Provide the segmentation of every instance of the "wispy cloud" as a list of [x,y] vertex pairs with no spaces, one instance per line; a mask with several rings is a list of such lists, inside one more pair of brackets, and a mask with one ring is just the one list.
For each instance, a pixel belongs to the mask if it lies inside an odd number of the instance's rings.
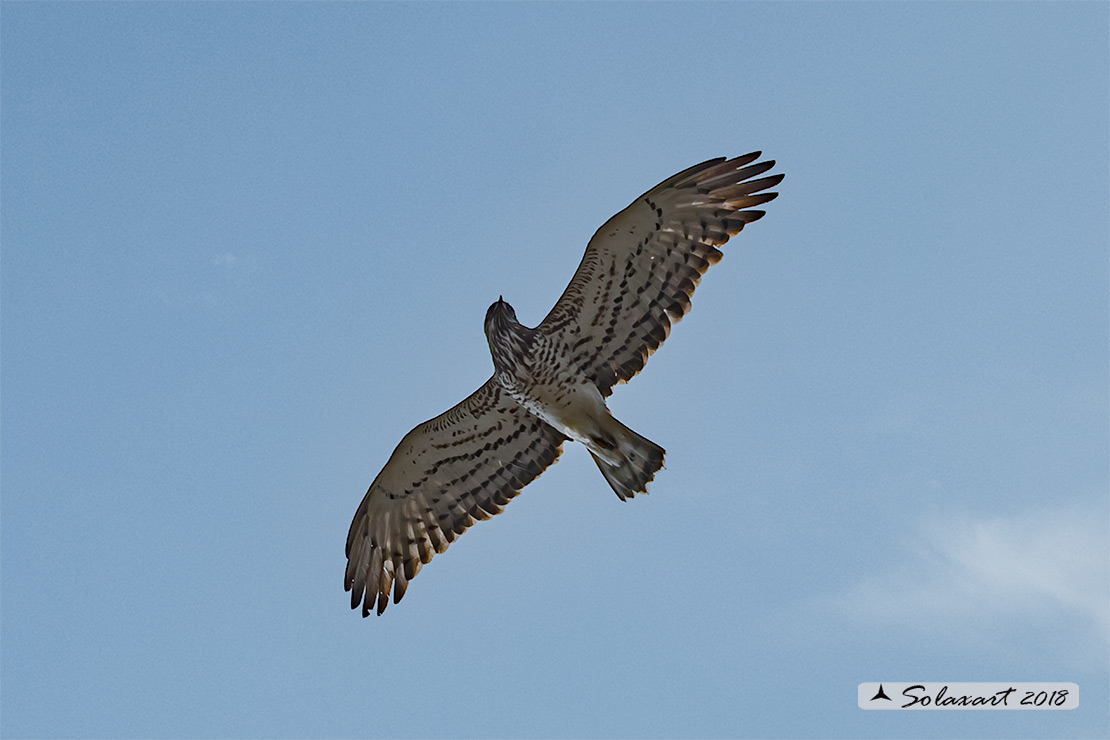
[[235,254],[229,252],[225,253],[216,254],[212,260],[213,265],[230,268],[235,266],[239,261]]
[[1105,507],[1094,505],[1005,516],[956,516],[924,523],[907,543],[905,551],[888,569],[864,580],[833,599],[838,608],[860,619],[894,624],[945,635],[962,635],[990,630],[1001,624],[1063,625],[1083,633],[1086,646],[1104,656],[1110,641],[1110,540]]

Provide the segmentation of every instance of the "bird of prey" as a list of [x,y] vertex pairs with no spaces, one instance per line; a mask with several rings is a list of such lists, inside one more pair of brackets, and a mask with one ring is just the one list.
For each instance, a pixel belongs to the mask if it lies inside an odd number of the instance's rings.
[[760,151],[732,159],[715,158],[674,174],[635,200],[596,231],[573,278],[549,314],[535,329],[520,324],[512,307],[500,297],[487,311],[484,327],[494,365],[493,376],[462,402],[406,434],[364,496],[348,532],[344,586],[365,618],[375,606],[379,616],[392,600],[399,603],[416,572],[476,521],[500,513],[504,505],[559,457],[564,440],[576,440],[585,446],[621,501],[643,492],[663,463],[665,450],[612,417],[604,402],[616,385],[633,377],[689,308],[691,296],[703,273],[723,255],[717,248],[765,213],[755,208],[778,197],[770,191],[784,175],[759,176],[773,168],[774,160],[758,162]]

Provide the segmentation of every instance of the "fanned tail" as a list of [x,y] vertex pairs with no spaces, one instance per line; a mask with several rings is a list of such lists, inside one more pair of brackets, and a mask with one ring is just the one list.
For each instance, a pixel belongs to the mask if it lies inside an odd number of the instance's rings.
[[619,464],[611,464],[591,450],[591,455],[608,483],[621,500],[632,498],[637,493],[647,493],[646,485],[663,466],[665,450],[659,446],[610,417],[613,426],[609,429],[617,446],[612,455],[621,459]]

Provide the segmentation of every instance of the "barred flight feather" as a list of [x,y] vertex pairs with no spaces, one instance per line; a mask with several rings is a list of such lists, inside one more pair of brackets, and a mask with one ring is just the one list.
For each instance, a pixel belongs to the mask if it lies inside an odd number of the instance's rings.
[[[666,340],[672,322],[681,319],[689,309],[691,296],[705,271],[723,255],[717,248],[765,212],[747,208],[774,200],[778,193],[763,192],[781,182],[782,174],[751,180],[774,166],[773,159],[751,165],[760,155],[759,151],[730,160],[716,159],[691,167],[650,190],[603,225],[592,238],[571,283],[537,330],[565,336],[566,342],[577,347],[576,357],[604,395],[609,395],[614,385],[628,380],[642,369],[648,357]],[[615,295],[599,274],[627,274],[623,290]],[[623,306],[625,294],[635,295],[638,299]],[[604,330],[598,331],[598,318],[605,315]],[[644,270],[644,252],[650,256],[648,270]],[[655,277],[664,270],[662,281]]]
[[[486,519],[502,510],[492,501],[506,502],[557,459],[565,436],[533,416],[502,392],[492,380],[451,410],[415,428],[403,439],[381,473],[368,490],[351,525],[347,543],[348,563],[344,587],[352,592],[353,608],[362,603],[364,617],[375,606],[379,614],[387,607],[392,587],[394,603],[402,598],[410,581],[435,552],[441,552],[477,519]],[[513,475],[483,449],[497,429],[498,454],[509,461],[518,472]],[[441,494],[437,498],[416,500],[417,490],[430,485]],[[477,476],[481,483],[478,487],[459,487],[460,480]]]

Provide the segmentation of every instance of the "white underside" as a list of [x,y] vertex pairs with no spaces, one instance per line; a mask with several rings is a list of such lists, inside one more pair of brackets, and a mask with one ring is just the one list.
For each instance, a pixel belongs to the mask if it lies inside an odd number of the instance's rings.
[[545,394],[542,385],[526,396],[510,391],[511,395],[529,411],[545,421],[568,437],[583,444],[595,455],[611,465],[619,465],[623,461],[618,449],[608,449],[597,444],[595,439],[608,438],[619,444],[621,435],[621,425],[613,418],[595,385],[583,382],[570,393],[563,391],[562,399],[556,399],[553,394]]

